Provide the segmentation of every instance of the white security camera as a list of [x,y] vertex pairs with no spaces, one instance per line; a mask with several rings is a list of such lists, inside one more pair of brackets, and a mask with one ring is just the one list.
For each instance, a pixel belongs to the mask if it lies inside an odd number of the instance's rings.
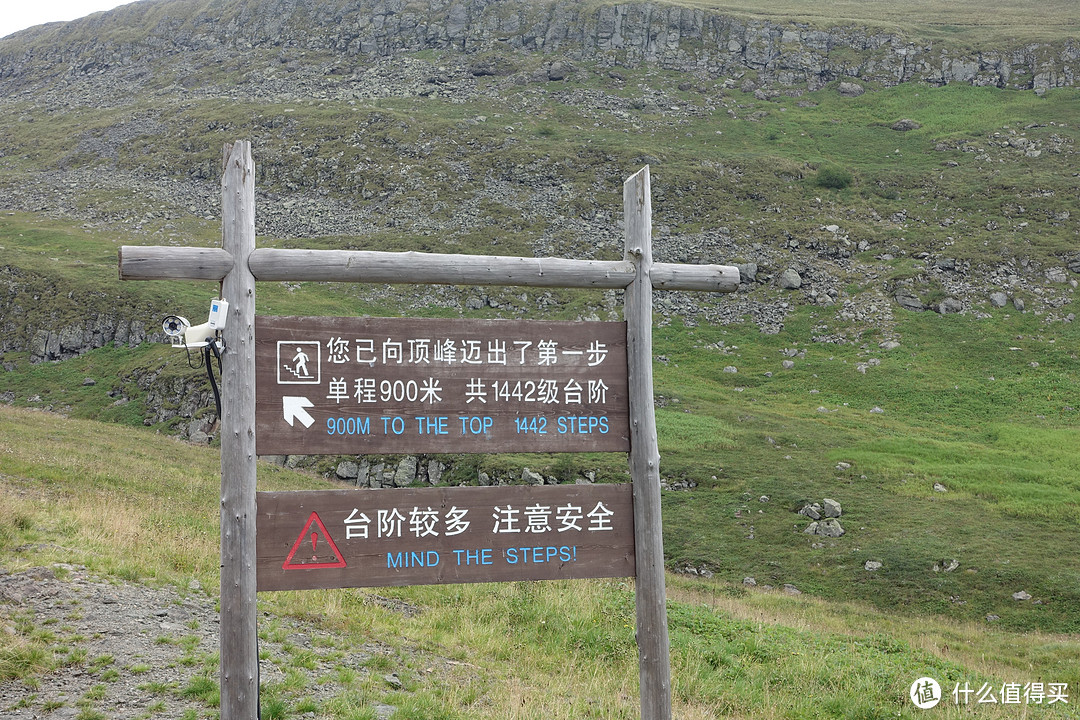
[[190,326],[190,322],[185,317],[174,315],[170,315],[165,317],[162,323],[163,330],[167,336],[173,339],[181,337]]
[[228,304],[224,299],[212,299],[208,322],[193,327],[188,320],[182,316],[172,315],[165,317],[162,324],[164,332],[170,337],[174,347],[185,347],[189,349],[206,347],[225,326],[227,318]]

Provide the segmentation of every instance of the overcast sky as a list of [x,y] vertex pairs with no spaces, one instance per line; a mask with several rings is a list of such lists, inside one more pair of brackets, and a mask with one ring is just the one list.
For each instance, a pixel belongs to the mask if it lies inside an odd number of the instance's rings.
[[0,11],[0,38],[25,28],[49,22],[73,20],[97,12],[111,9],[130,2],[132,0],[3,0],[4,9]]

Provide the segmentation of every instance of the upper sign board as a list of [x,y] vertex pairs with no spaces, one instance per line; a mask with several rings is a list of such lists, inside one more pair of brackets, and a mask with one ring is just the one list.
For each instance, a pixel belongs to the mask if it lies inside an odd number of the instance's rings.
[[257,454],[463,453],[629,451],[629,422],[625,323],[330,317],[258,317],[255,324]]

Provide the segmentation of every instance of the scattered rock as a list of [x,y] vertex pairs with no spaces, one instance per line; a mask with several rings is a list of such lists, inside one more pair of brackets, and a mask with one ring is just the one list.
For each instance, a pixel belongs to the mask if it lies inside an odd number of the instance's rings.
[[864,565],[864,569],[871,572],[879,570],[883,565],[880,561],[867,560]]
[[788,268],[782,272],[778,279],[778,286],[782,289],[790,290],[799,289],[802,285],[802,279],[798,271],[792,268]]
[[948,492],[946,487],[940,483],[935,482],[933,485],[933,491],[940,493]]
[[336,476],[342,480],[354,480],[358,477],[359,471],[359,466],[356,462],[350,461],[343,461],[337,465],[335,472]]
[[554,61],[548,69],[547,74],[548,81],[562,81],[568,76],[572,69],[565,63],[561,61]]
[[823,504],[823,513],[826,518],[839,518],[842,514],[841,504],[833,499],[825,498]]
[[956,314],[962,312],[963,308],[963,304],[958,298],[948,297],[941,301],[938,305],[936,309],[939,314]]
[[862,95],[865,91],[862,85],[853,82],[843,81],[838,84],[838,91],[842,96],[849,97],[857,97]]
[[894,131],[899,131],[904,132],[918,129],[922,127],[921,124],[914,120],[908,118],[904,118],[895,122],[891,127]]
[[932,569],[935,573],[942,572],[952,572],[959,567],[959,561],[954,558],[949,559],[944,559],[935,563]]
[[544,480],[543,476],[525,467],[522,472],[521,477],[521,482],[525,484],[534,485],[544,485]]
[[1045,276],[1048,281],[1052,283],[1066,283],[1068,280],[1068,276],[1065,268],[1057,267],[1046,269]]
[[1012,598],[1017,601],[1026,601],[1031,599],[1033,597],[1027,592],[1023,590],[1013,593]]
[[897,303],[903,308],[914,311],[922,311],[926,309],[925,306],[919,298],[908,293],[903,292],[899,292],[894,296]]
[[804,530],[804,534],[816,535],[818,536],[838,538],[844,535],[845,531],[838,520],[835,518],[826,518],[819,521],[811,522],[809,526]]
[[747,586],[756,586],[757,584],[756,580],[753,576],[744,577],[742,583]]
[[992,307],[999,308],[1004,308],[1008,300],[1008,296],[1003,292],[995,292],[990,294],[989,301]]
[[723,372],[725,373],[734,374],[738,372],[738,369],[734,366],[729,366],[731,365],[723,367]]
[[750,262],[750,263],[740,264],[736,265],[740,274],[740,283],[748,284],[756,282],[756,277],[758,270],[758,264]]
[[783,589],[786,594],[795,595],[800,595],[803,593],[795,585],[791,584],[784,584]]

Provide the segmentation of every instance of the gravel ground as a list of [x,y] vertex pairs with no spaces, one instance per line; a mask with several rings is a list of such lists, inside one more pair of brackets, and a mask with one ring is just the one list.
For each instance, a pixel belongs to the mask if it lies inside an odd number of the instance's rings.
[[[156,588],[99,578],[80,567],[57,565],[10,573],[0,568],[0,670],[4,669],[3,658],[36,637],[47,644],[58,662],[55,668],[25,678],[0,680],[0,716],[13,720],[77,718],[89,719],[180,718],[216,717],[217,705],[194,695],[202,678],[211,678],[210,695],[216,693],[219,619],[215,599],[195,585],[182,593],[171,587]],[[289,620],[276,619],[260,623],[260,631],[272,627],[260,641],[260,670],[263,686],[285,680],[285,669],[307,673],[308,681],[299,696],[316,706],[342,691],[342,687],[326,679],[343,667],[351,667],[361,677],[377,672],[379,684],[392,691],[401,685],[395,673],[385,674],[386,663],[368,663],[377,655],[393,656],[391,649],[370,643],[341,652],[342,641]],[[377,718],[387,718],[395,709],[381,702],[373,706]],[[306,659],[302,666],[288,659],[299,651]],[[300,717],[315,717],[315,711],[299,712]],[[383,666],[383,670],[371,671],[367,665]]]

